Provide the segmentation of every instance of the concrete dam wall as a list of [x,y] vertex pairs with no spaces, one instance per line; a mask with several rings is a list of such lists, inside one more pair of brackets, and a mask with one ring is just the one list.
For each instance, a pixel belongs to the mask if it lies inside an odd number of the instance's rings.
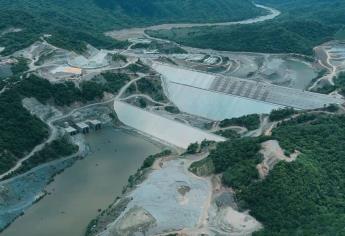
[[165,87],[165,92],[171,101],[183,111],[192,114],[215,120],[222,120],[226,118],[239,117],[245,115],[257,113],[270,113],[271,110],[286,107],[292,107],[296,109],[312,109],[321,108],[330,104],[340,104],[344,102],[343,100],[332,96],[309,92],[297,89],[279,86],[267,83],[242,79],[235,77],[218,75],[210,73],[202,72],[160,63],[154,63],[153,68],[162,75]]
[[119,120],[125,124],[142,132],[149,135],[154,137],[160,140],[178,147],[186,149],[191,143],[197,142],[201,142],[206,139],[207,140],[219,142],[227,140],[224,138],[207,132],[167,118],[158,115],[153,113],[134,106],[124,102],[118,101],[114,101],[114,108],[118,116]]

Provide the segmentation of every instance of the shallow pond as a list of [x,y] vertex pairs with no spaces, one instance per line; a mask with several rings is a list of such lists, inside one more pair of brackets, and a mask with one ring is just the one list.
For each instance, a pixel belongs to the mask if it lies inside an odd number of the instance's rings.
[[311,82],[316,76],[317,78],[317,74],[315,71],[311,66],[306,63],[296,60],[286,60],[285,65],[288,71],[292,74],[291,79],[292,77],[292,81],[289,87],[300,89],[306,89]]
[[291,59],[287,59],[271,58],[268,63],[267,61],[266,70],[263,72],[268,74],[273,73],[269,76],[266,77],[274,83],[280,84],[280,85],[298,89],[306,89],[313,79],[317,77],[317,73],[311,65],[305,62],[299,60]]

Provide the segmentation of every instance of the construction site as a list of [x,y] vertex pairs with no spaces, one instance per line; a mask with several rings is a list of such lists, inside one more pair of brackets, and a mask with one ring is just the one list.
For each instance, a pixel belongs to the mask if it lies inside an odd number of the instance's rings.
[[[189,235],[194,233],[212,235],[249,235],[263,227],[249,212],[240,211],[237,206],[232,189],[223,186],[219,175],[205,176],[192,173],[188,170],[193,163],[205,159],[209,154],[209,150],[203,150],[198,153],[185,154],[191,143],[223,142],[228,140],[215,131],[234,131],[236,135],[252,137],[271,134],[272,130],[279,123],[269,121],[267,114],[277,109],[292,108],[298,111],[321,109],[334,104],[341,108],[345,99],[339,94],[328,95],[312,92],[312,88],[326,82],[332,84],[334,76],[345,69],[345,43],[331,42],[316,48],[316,60],[289,54],[237,53],[185,47],[175,43],[150,37],[141,28],[108,33],[113,36],[128,40],[130,44],[126,49],[103,50],[88,45],[84,53],[77,53],[53,46],[43,38],[29,47],[14,54],[12,58],[0,59],[0,78],[10,76],[12,64],[18,63],[16,57],[28,60],[29,73],[33,73],[53,83],[73,82],[78,89],[82,82],[91,80],[97,85],[110,85],[101,73],[120,74],[125,76],[112,78],[116,88],[112,91],[102,91],[103,97],[88,101],[77,101],[67,106],[56,107],[50,103],[43,104],[34,99],[22,99],[23,106],[31,113],[46,123],[50,130],[50,137],[35,149],[40,150],[48,143],[60,136],[67,135],[81,150],[75,155],[37,166],[28,172],[0,182],[0,204],[6,206],[0,213],[0,227],[4,228],[19,217],[4,233],[4,235],[22,235],[31,224],[36,226],[28,236],[44,235],[83,235],[89,223],[88,235],[165,235],[174,234]],[[263,162],[258,167],[260,176],[264,178],[277,162],[289,160],[277,143],[267,142],[262,145]],[[242,126],[218,127],[221,120],[241,117],[258,113],[259,126],[251,131]],[[143,170],[141,165],[145,159],[166,149],[170,150],[171,154],[157,157],[150,168]],[[270,18],[279,15],[279,11],[271,9]],[[27,161],[35,153],[35,150],[24,157]],[[318,77],[322,69],[328,69],[324,76]],[[66,219],[76,223],[66,227]],[[46,195],[48,196],[33,206],[36,201]],[[62,172],[51,184],[53,176]],[[292,154],[295,159],[299,156],[297,152]],[[20,191],[25,188],[33,191]],[[18,217],[25,211],[25,216]],[[250,20],[241,23],[249,24]]]
[[[197,115],[208,114],[212,114],[206,118],[215,119],[222,119],[236,117],[256,113],[268,113],[273,109],[288,107],[305,110],[321,108],[333,104],[342,104],[343,100],[336,96],[326,95],[314,93],[299,89],[295,89],[258,81],[254,81],[231,76],[227,76],[211,73],[207,73],[186,68],[176,67],[178,66],[156,63],[152,66],[156,71],[162,75],[168,97],[183,111]],[[217,108],[221,108],[224,115],[215,116]],[[207,102],[201,97],[208,97]],[[181,99],[182,96],[189,99]],[[204,93],[206,96],[199,96]],[[262,109],[258,111],[258,107]],[[212,111],[208,113],[208,109]],[[228,102],[224,103],[225,99]]]

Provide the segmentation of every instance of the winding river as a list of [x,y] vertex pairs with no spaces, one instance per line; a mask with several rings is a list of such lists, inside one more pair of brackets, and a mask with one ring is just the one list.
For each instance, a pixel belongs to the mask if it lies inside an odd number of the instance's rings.
[[119,40],[126,40],[130,38],[136,38],[144,36],[151,38],[151,37],[145,34],[145,30],[163,30],[161,29],[169,30],[173,28],[189,28],[193,27],[216,26],[226,26],[242,24],[242,25],[247,24],[252,24],[274,19],[282,13],[279,10],[262,5],[258,4],[255,4],[256,7],[261,8],[267,11],[269,13],[266,15],[240,21],[223,22],[215,23],[191,23],[169,24],[163,24],[146,27],[140,28],[131,28],[119,30],[108,32],[105,34]]

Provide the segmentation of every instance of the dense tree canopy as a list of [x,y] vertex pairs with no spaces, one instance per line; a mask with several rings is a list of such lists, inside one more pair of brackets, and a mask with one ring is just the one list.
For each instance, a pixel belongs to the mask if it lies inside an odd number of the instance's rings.
[[277,121],[282,120],[289,117],[297,112],[292,108],[283,108],[285,109],[280,109],[272,110],[269,116],[270,121]]
[[282,11],[282,15],[273,20],[255,24],[227,26],[207,27],[201,27],[154,31],[147,32],[153,36],[169,39],[186,45],[203,48],[211,48],[219,50],[260,52],[273,53],[291,53],[312,54],[312,50],[315,46],[339,36],[344,35],[345,15],[345,2],[340,0],[329,1],[325,0],[314,0],[310,1],[304,0],[289,0],[285,1],[275,0],[261,0],[260,3],[270,5],[277,8]]
[[[230,1],[224,0],[205,0],[201,2],[197,0],[179,0],[175,1],[163,0],[144,1],[140,0],[58,0],[1,0],[0,5],[0,47],[6,47],[2,53],[7,55],[30,45],[39,39],[43,34],[49,34],[53,36],[47,39],[49,42],[59,47],[80,52],[86,49],[86,42],[98,48],[107,48],[124,47],[127,43],[117,41],[105,36],[104,32],[110,30],[128,27],[139,26],[170,22],[200,22],[232,20],[236,20],[243,19],[258,15],[263,14],[262,10],[258,9],[248,0],[234,0]],[[2,32],[12,28],[20,28],[21,32],[10,32],[2,35]]]
[[1,94],[0,99],[0,131],[0,173],[3,173],[13,166],[18,158],[22,158],[28,151],[48,137],[48,127],[37,118],[33,116],[22,106],[20,94],[14,90],[9,90]]
[[[345,115],[311,114],[306,113],[287,121],[282,122],[273,132],[272,137],[250,138],[236,139],[218,144],[216,150],[212,151],[207,160],[212,162],[215,167],[215,173],[223,173],[223,183],[235,188],[238,202],[243,210],[249,209],[251,214],[264,225],[264,229],[254,234],[257,235],[341,235],[345,233],[344,223],[345,217],[345,203],[344,199],[345,189]],[[290,153],[297,150],[301,153],[294,162],[279,162],[264,180],[259,181],[256,166],[261,160],[259,152],[261,143],[268,139],[277,140],[282,148]]]
[[277,139],[282,147],[287,150],[298,150],[302,153],[295,162],[289,163],[282,162],[275,167],[266,180],[252,184],[238,196],[245,201],[252,214],[265,225],[265,229],[257,235],[344,235],[345,204],[344,200],[345,188],[345,116],[305,115],[304,117],[298,118],[285,122],[273,131],[273,138]]
[[231,126],[241,126],[245,127],[249,130],[254,130],[259,128],[260,122],[260,116],[257,114],[250,114],[252,115],[248,115],[237,118],[226,119],[220,122],[219,126],[222,128],[228,127]]

